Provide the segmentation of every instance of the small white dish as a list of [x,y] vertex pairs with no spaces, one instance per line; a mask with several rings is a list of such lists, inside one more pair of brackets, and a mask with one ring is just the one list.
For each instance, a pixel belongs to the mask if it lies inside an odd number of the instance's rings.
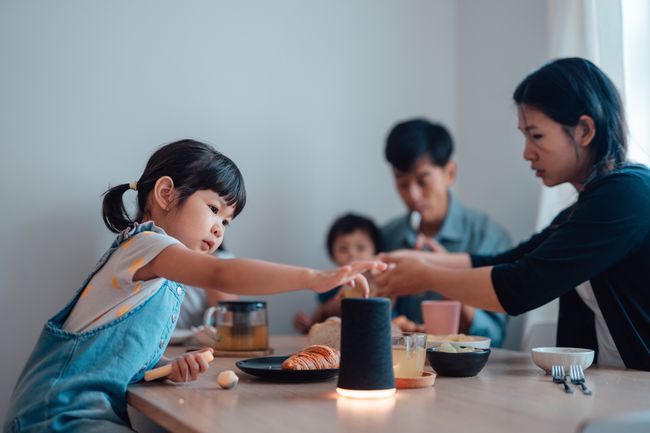
[[563,365],[567,374],[572,364],[577,364],[582,366],[584,371],[593,363],[594,355],[594,351],[590,349],[563,347],[539,347],[531,349],[532,358],[534,363],[541,368],[548,374],[550,374],[551,366],[556,364]]
[[192,330],[188,329],[175,329],[173,332],[169,342],[169,344],[174,345],[178,345],[182,344],[186,342],[193,337],[194,334]]
[[473,347],[471,348],[489,349],[491,344],[491,338],[480,336],[457,336],[435,335],[427,334],[427,348],[436,347],[444,343],[448,343],[454,346]]

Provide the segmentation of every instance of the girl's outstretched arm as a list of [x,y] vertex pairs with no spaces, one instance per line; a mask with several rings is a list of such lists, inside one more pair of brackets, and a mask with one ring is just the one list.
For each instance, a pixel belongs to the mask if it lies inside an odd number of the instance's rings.
[[320,293],[344,284],[356,285],[360,284],[363,292],[367,295],[368,287],[366,279],[361,274],[371,269],[385,270],[386,265],[379,261],[362,261],[338,268],[322,271],[308,268],[292,266],[257,260],[243,259],[231,259],[223,260],[207,254],[193,251],[181,245],[172,245],[164,250],[146,265],[138,270],[134,276],[133,280],[145,280],[157,277],[162,277],[178,282],[207,289],[213,289],[245,295],[262,295],[302,289],[312,289]]

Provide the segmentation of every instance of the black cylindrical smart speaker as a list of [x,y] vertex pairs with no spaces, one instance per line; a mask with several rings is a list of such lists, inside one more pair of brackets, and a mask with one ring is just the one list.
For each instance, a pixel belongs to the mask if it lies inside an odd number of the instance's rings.
[[340,366],[337,391],[340,395],[361,398],[377,398],[390,396],[395,393],[395,383],[392,360],[390,309],[391,303],[387,298],[373,298],[369,299],[347,298],[342,301],[341,349]]

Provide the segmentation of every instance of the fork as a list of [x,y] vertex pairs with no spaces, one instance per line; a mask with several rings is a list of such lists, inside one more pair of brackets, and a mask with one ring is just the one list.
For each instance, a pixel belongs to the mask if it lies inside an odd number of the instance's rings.
[[566,380],[565,370],[563,365],[559,365],[555,364],[557,365],[552,365],[551,374],[552,372],[552,379],[554,383],[562,383],[564,387],[564,391],[567,393],[573,393],[574,391],[568,384]]
[[582,366],[578,364],[572,364],[570,367],[570,378],[571,382],[575,385],[580,385],[580,386],[584,395],[592,395],[592,391],[586,386],[584,372]]

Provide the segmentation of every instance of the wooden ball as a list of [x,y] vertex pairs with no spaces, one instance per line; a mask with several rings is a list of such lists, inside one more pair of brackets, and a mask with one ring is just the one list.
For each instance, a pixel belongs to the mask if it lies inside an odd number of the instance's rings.
[[238,376],[231,370],[225,370],[220,373],[217,377],[217,384],[224,389],[230,389],[236,386],[239,380]]

